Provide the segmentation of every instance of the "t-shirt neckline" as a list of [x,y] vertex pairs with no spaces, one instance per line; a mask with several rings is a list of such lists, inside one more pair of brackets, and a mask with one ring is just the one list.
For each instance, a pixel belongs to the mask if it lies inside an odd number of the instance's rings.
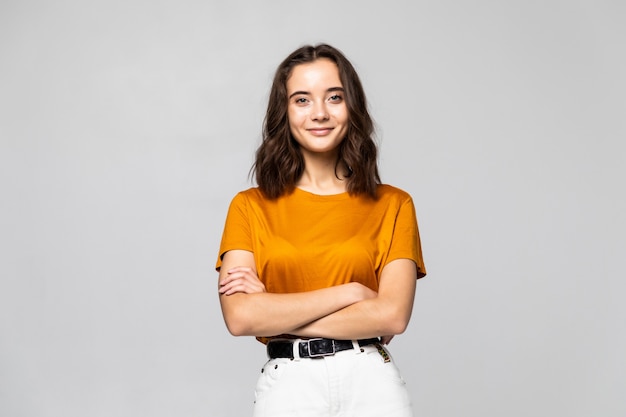
[[309,191],[304,190],[296,186],[293,193],[299,196],[311,199],[318,200],[332,201],[348,199],[351,195],[346,191],[341,193],[335,194],[319,194],[313,193]]

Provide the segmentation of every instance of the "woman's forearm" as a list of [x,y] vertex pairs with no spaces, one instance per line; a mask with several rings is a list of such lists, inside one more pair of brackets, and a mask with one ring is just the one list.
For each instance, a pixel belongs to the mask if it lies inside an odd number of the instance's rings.
[[404,332],[408,324],[410,315],[391,305],[387,305],[379,299],[372,299],[353,304],[291,331],[292,334],[304,337],[323,337],[337,339],[361,339],[400,334]]
[[356,282],[308,292],[285,294],[277,294],[264,292],[247,294],[242,292],[230,295],[220,295],[222,310],[227,327],[232,335],[272,336],[286,333],[290,333],[309,324],[367,298],[375,294]]
[[338,339],[360,339],[399,334],[403,333],[408,325],[412,311],[416,285],[416,271],[415,264],[407,259],[398,259],[388,264],[382,272],[377,296],[350,305],[340,310],[318,319],[292,331],[293,334],[305,337],[324,337]]

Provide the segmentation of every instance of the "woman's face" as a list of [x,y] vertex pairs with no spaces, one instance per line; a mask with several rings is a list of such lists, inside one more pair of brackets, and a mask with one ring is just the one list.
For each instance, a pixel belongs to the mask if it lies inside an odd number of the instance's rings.
[[337,65],[329,59],[322,58],[312,62],[298,65],[293,68],[291,74],[286,83],[288,99],[288,118],[291,132],[295,140],[300,144],[305,160],[309,156],[323,156],[336,157],[339,145],[345,137],[348,126],[348,114],[343,87],[341,82]]

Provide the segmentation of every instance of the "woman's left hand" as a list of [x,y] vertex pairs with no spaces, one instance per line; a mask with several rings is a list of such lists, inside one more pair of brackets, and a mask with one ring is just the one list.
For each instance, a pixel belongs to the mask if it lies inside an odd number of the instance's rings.
[[390,342],[394,337],[394,335],[388,335],[386,336],[382,336],[381,339],[381,343],[384,345],[388,345]]
[[219,282],[219,294],[230,295],[237,293],[244,293],[248,294],[266,292],[266,289],[264,285],[258,277],[255,270],[249,267],[236,267],[227,271],[227,275]]

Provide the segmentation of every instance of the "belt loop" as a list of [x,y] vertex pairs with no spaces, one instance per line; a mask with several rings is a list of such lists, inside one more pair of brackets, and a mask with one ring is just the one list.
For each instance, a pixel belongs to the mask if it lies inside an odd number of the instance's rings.
[[360,354],[361,353],[365,351],[361,348],[361,347],[358,341],[359,340],[351,340],[353,347],[354,350],[356,354]]
[[294,360],[298,361],[301,360],[299,346],[300,348],[300,342],[303,340],[301,339],[295,339],[293,342],[292,346],[293,348],[293,356]]

